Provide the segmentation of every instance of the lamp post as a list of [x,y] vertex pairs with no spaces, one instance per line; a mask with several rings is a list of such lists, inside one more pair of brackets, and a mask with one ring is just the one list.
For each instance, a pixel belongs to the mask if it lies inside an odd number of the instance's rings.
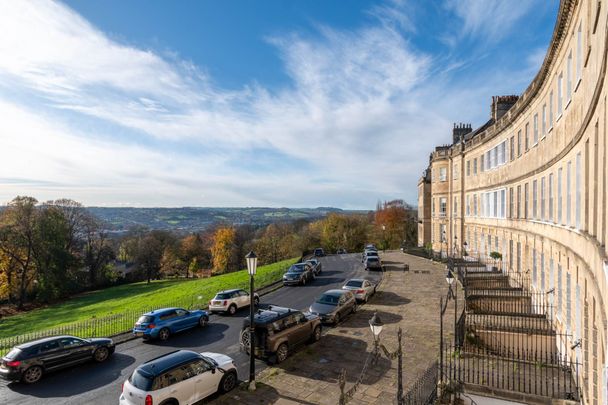
[[456,258],[458,253],[458,239],[456,234],[454,237],[453,253],[452,251],[452,253],[454,258]]
[[400,326],[397,333],[398,340],[398,348],[396,353],[389,353],[385,347],[379,343],[379,336],[384,325],[376,312],[369,321],[370,327],[374,337],[374,358],[377,359],[380,355],[380,348],[389,359],[394,359],[396,355],[398,362],[398,376],[397,405],[404,405],[403,390],[403,386],[402,382],[403,378],[402,367],[402,346],[401,342],[402,336],[402,331]]
[[249,389],[251,391],[255,391],[256,387],[255,380],[255,370],[254,337],[255,332],[254,315],[254,278],[257,268],[257,257],[253,251],[250,251],[246,256],[247,267],[250,278],[250,318],[249,339],[250,349],[249,347],[250,355],[250,362]]
[[441,234],[440,253],[440,260],[444,259],[443,258],[443,244],[446,243],[446,256],[447,254],[447,248],[446,233],[445,229],[444,229]]
[[468,245],[466,241],[464,241],[463,246],[463,258],[467,256],[468,256],[467,249]]
[[383,253],[385,252],[386,246],[386,239],[385,235],[386,227],[383,223],[382,227],[383,235]]
[[443,368],[443,316],[447,308],[447,305],[450,299],[453,299],[455,303],[454,320],[454,347],[457,347],[457,306],[456,293],[452,290],[452,286],[454,281],[454,277],[452,272],[446,265],[447,272],[446,277],[446,281],[448,284],[448,290],[446,298],[444,303],[443,297],[440,298],[440,374],[440,379],[442,378]]

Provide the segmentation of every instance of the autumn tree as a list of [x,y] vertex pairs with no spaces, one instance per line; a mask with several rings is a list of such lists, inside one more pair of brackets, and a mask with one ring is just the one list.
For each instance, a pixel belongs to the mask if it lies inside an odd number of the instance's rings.
[[194,273],[197,269],[199,264],[203,262],[206,255],[206,251],[201,236],[197,233],[193,233],[182,239],[180,243],[180,265],[184,272],[187,279],[190,273]]
[[330,251],[335,251],[339,248],[345,248],[350,251],[355,251],[363,248],[367,238],[367,222],[364,216],[352,215],[344,215],[332,213],[322,221],[321,245]]
[[235,246],[236,230],[232,227],[220,227],[214,232],[213,244],[211,251],[213,262],[213,274],[220,274],[234,269],[236,251]]
[[36,225],[38,212],[36,208],[37,200],[31,197],[18,196],[9,203],[6,209],[2,213],[0,219],[0,250],[5,258],[3,264],[9,264],[14,271],[16,287],[18,292],[18,305],[21,309],[27,300],[27,292],[36,276],[36,265],[34,257],[36,246]]
[[381,245],[387,248],[396,248],[400,246],[402,242],[406,238],[406,234],[408,223],[412,221],[408,219],[408,206],[401,200],[393,200],[382,204],[376,211],[374,221],[377,240],[381,241]]

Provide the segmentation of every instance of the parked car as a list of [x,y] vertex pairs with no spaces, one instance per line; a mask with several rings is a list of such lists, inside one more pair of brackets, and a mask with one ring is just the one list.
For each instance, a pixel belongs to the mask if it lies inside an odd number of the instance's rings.
[[349,314],[356,312],[357,308],[356,300],[354,295],[351,291],[338,289],[333,289],[325,292],[319,297],[315,301],[310,307],[309,310],[311,313],[319,316],[322,322],[337,324]]
[[296,263],[298,264],[293,264],[283,276],[283,285],[297,285],[299,284],[304,285],[309,281],[313,280],[315,276],[311,266],[306,263]]
[[[231,315],[234,315],[238,309],[250,306],[250,293],[241,289],[230,289],[232,290],[227,290],[217,293],[213,299],[209,301],[209,305],[208,309],[211,314],[220,312],[227,313]],[[254,293],[254,306],[259,305],[259,298],[258,294]]]
[[46,373],[93,360],[100,363],[105,361],[115,350],[114,342],[107,338],[96,338],[84,339],[72,336],[54,336],[33,341],[16,346],[3,357],[0,364],[0,378],[11,381],[19,381],[29,384],[37,383],[41,378]]
[[343,248],[339,248],[336,253],[339,255],[342,254],[347,254],[347,250]]
[[314,251],[314,256],[317,257],[321,257],[325,256],[324,250],[321,248],[316,248]]
[[190,311],[180,308],[165,308],[156,310],[143,314],[137,321],[132,332],[136,337],[141,337],[145,340],[154,339],[165,341],[173,334],[181,331],[199,326],[202,327],[206,326],[209,321],[209,316],[206,310],[194,310]]
[[380,257],[374,256],[368,256],[365,260],[364,262],[365,270],[378,270],[382,271],[382,263],[379,258]]
[[208,352],[198,353],[188,350],[178,350],[163,355],[146,362],[137,367],[123,384],[119,401],[120,405],[145,405],[193,404],[219,391],[223,393],[230,391],[235,387],[238,381],[237,370],[233,359],[226,355]]
[[365,279],[350,279],[343,285],[342,289],[346,290],[350,290],[354,294],[356,299],[360,301],[367,302],[371,295],[375,294],[376,289],[376,285],[370,281]]
[[377,251],[376,251],[367,250],[363,252],[362,257],[362,262],[366,262],[364,261],[369,257],[375,257],[379,259],[379,256]]
[[314,259],[314,258],[306,261],[305,263],[310,265],[314,274],[317,275],[319,275],[322,271],[322,264],[318,259]]
[[366,245],[364,249],[367,250],[373,250],[377,251],[377,249],[375,245],[373,244],[369,244],[367,245]]
[[[298,346],[308,342],[317,342],[321,337],[322,326],[318,316],[292,309],[272,305],[268,305],[254,314],[255,335],[254,340],[254,355],[259,358],[266,359],[273,363],[279,363],[285,360]],[[240,337],[241,348],[248,354],[250,350],[249,336],[250,320],[248,316],[244,321]]]

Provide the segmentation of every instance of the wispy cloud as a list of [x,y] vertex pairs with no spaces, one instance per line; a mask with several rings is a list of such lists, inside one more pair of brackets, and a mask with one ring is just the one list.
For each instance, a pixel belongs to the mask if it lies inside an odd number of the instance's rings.
[[[372,207],[378,198],[402,197],[414,202],[416,181],[433,145],[449,138],[449,122],[469,113],[467,100],[481,98],[488,90],[479,83],[453,83],[448,73],[459,65],[436,66],[432,55],[413,48],[403,32],[415,32],[406,2],[395,0],[370,9],[375,22],[353,30],[340,30],[320,25],[314,38],[295,32],[285,37],[268,38],[281,56],[291,85],[273,91],[254,83],[234,91],[220,88],[202,67],[176,57],[163,56],[151,49],[143,49],[113,40],[62,3],[39,1],[0,2],[0,110],[3,147],[0,151],[0,201],[26,192],[43,199],[67,196],[91,204],[116,205],[277,205],[300,206],[334,205],[352,208]],[[465,19],[465,32],[478,35],[501,35],[482,17],[489,12],[474,1],[451,4]],[[507,2],[497,2],[492,11],[500,12]],[[510,10],[509,22],[521,16]],[[441,68],[446,74],[430,77]]]

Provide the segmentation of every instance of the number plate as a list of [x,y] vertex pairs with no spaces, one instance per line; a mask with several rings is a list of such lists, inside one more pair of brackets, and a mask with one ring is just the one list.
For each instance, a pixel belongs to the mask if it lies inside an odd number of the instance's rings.
[[145,334],[142,332],[136,332],[135,335],[139,337],[143,336]]

